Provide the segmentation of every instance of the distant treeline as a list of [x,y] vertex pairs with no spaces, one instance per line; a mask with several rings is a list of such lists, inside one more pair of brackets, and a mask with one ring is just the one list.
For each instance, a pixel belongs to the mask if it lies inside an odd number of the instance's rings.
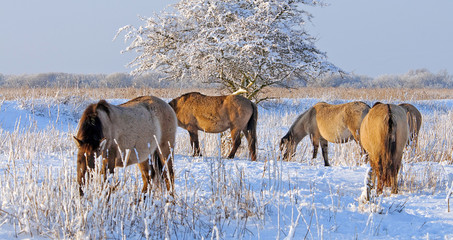
[[58,73],[40,73],[38,74],[10,75],[0,74],[0,87],[10,88],[25,87],[35,88],[40,87],[56,87],[71,88],[75,87],[80,88],[105,88],[144,87],[151,87],[160,88],[176,86],[183,87],[192,86],[191,83],[179,81],[166,81],[164,75],[153,73],[144,74],[139,76],[133,76],[127,73],[99,74],[80,74]]
[[453,76],[449,75],[447,71],[441,71],[437,73],[433,73],[425,69],[418,69],[416,70],[412,70],[404,74],[396,75],[383,75],[373,78],[367,76],[351,74],[346,75],[334,74],[323,76],[312,82],[307,83],[306,86],[319,87],[330,87],[365,88],[453,88]]
[[[40,87],[62,87],[69,88],[73,87],[86,88],[98,88],[141,87],[164,88],[179,87],[177,88],[194,87],[207,87],[206,83],[189,79],[174,81],[166,80],[164,75],[156,73],[149,73],[138,76],[133,76],[127,73],[99,74],[79,74],[57,73],[41,73],[39,74],[13,75],[6,75],[0,74],[0,87],[10,88],[27,87],[33,88]],[[311,81],[305,81],[296,79],[289,82],[290,87],[333,87],[356,88],[453,88],[453,77],[445,71],[433,73],[425,69],[420,69],[416,70],[412,70],[405,74],[397,75],[383,75],[373,78],[367,76],[351,74],[331,74],[319,77]]]

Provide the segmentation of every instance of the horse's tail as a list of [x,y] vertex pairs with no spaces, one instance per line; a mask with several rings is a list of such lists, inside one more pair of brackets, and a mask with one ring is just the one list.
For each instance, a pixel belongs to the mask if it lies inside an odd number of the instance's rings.
[[384,173],[383,179],[387,186],[390,186],[391,180],[395,171],[395,164],[393,161],[393,159],[396,153],[396,124],[394,121],[393,112],[392,114],[391,108],[389,104],[387,104],[388,111],[387,116],[387,130],[385,142],[385,150],[383,162],[384,163],[383,170],[383,175]]
[[253,111],[251,116],[247,124],[247,128],[246,130],[248,133],[248,139],[249,147],[251,154],[251,158],[254,162],[256,159],[256,147],[257,133],[256,128],[257,130],[257,125],[258,113],[257,106],[255,103],[251,102],[252,107]]
[[256,135],[257,121],[258,117],[258,113],[256,104],[252,102],[251,104],[252,106],[253,112],[247,124],[247,130],[250,131],[254,132],[255,136]]

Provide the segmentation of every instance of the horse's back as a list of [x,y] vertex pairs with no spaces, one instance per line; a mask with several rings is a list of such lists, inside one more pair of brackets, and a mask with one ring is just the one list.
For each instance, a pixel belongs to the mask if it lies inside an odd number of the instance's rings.
[[369,106],[362,102],[353,102],[335,105],[326,103],[325,102],[321,102],[314,105],[316,112],[316,119],[319,130],[321,134],[324,138],[330,142],[342,142],[347,141],[354,136],[351,131],[355,132],[359,130],[362,121],[369,109]]
[[125,107],[133,106],[142,105],[147,108],[150,113],[157,119],[159,126],[161,130],[161,137],[160,142],[163,144],[169,144],[174,145],[177,125],[177,119],[175,113],[168,103],[157,97],[153,96],[142,96],[131,100],[121,105]]

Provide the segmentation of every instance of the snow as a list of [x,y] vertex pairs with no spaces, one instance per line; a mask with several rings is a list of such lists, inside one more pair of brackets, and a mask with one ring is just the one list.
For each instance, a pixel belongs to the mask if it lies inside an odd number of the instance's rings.
[[[403,167],[400,174],[400,193],[392,196],[389,191],[367,203],[361,201],[369,166],[361,161],[357,143],[329,144],[329,156],[332,167],[323,167],[321,154],[315,159],[310,159],[312,147],[306,138],[299,144],[295,162],[279,162],[278,143],[297,116],[318,101],[341,103],[346,100],[312,99],[282,99],[265,102],[259,108],[258,131],[258,162],[247,160],[247,150],[241,149],[233,160],[218,157],[225,149],[219,148],[220,137],[216,134],[199,134],[204,157],[191,157],[187,132],[179,128],[175,152],[176,198],[184,199],[188,205],[187,209],[164,202],[159,216],[152,213],[140,213],[141,206],[129,206],[127,200],[132,194],[112,195],[110,205],[114,203],[133,217],[130,221],[108,231],[108,225],[119,221],[117,214],[98,226],[101,235],[83,224],[101,221],[95,210],[105,203],[101,195],[92,200],[88,197],[80,199],[76,194],[78,190],[75,183],[75,165],[76,147],[71,138],[75,134],[78,120],[84,108],[91,101],[80,101],[74,98],[67,101],[46,98],[0,102],[0,183],[0,239],[16,238],[21,239],[72,238],[87,238],[105,236],[109,238],[154,238],[152,226],[161,216],[183,212],[201,214],[192,218],[199,222],[188,234],[186,226],[165,225],[170,229],[163,235],[173,239],[209,238],[216,239],[356,239],[453,239],[453,213],[448,211],[448,204],[453,184],[453,146],[451,137],[453,125],[453,99],[437,100],[411,101],[421,112],[424,120],[420,136],[420,153],[408,147],[403,160]],[[34,216],[28,202],[13,194],[23,190],[14,181],[23,181],[31,184],[23,186],[24,191],[36,194],[35,186],[45,186],[49,179],[55,180],[50,186],[67,189],[71,201],[76,202],[74,209],[66,209],[54,219]],[[140,189],[142,182],[134,166],[119,170],[115,175],[121,180],[136,182]],[[51,195],[55,197],[39,203],[37,209],[59,208],[58,195]],[[10,145],[16,138],[27,146],[23,147]],[[117,104],[125,99],[112,99],[107,101]],[[178,223],[179,214],[171,218],[173,224]],[[72,217],[79,211],[84,211],[81,217]],[[40,223],[32,219],[45,219]],[[132,233],[139,228],[142,233]],[[13,180],[7,178],[15,174]]]

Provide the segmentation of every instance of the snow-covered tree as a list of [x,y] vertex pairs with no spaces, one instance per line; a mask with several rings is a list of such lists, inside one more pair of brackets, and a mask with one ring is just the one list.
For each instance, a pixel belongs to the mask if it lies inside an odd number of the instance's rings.
[[120,29],[118,33],[126,31],[125,37],[126,41],[131,41],[125,52],[136,51],[139,55],[130,63],[134,74],[145,72],[151,70],[157,70],[168,74],[169,78],[176,79],[188,78],[211,83],[219,83],[232,92],[241,91],[250,99],[255,98],[257,93],[265,87],[273,85],[283,85],[292,79],[302,79],[307,80],[325,72],[340,71],[337,67],[327,61],[325,53],[317,49],[314,44],[314,38],[307,33],[304,26],[310,19],[311,15],[303,9],[304,5],[314,6],[319,5],[319,1],[313,0],[182,0],[169,11],[165,11],[151,18],[141,19],[146,23],[138,28],[127,26]]

